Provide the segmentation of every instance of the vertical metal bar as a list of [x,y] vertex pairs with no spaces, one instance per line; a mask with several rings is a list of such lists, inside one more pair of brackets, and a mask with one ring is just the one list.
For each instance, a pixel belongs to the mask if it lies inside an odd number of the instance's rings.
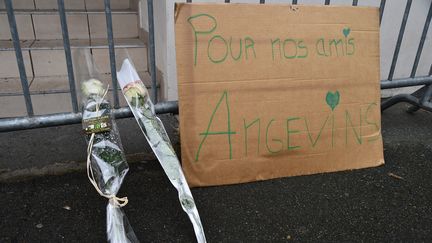
[[70,44],[68,30],[64,4],[64,0],[57,0],[60,19],[62,30],[63,40],[63,44],[64,48],[67,67],[69,83],[69,85],[71,96],[71,102],[74,113],[78,112],[78,106],[75,85],[75,81],[73,71],[72,59],[71,54]]
[[265,0],[260,0],[260,4],[265,4]]
[[353,0],[352,5],[353,6],[357,6],[358,4],[358,0]]
[[225,3],[230,3],[230,0],[225,0]]
[[114,42],[113,36],[112,19],[111,9],[110,4],[110,0],[104,0],[105,6],[106,23],[107,27],[107,34],[109,50],[110,62],[111,71],[112,85],[114,101],[114,107],[117,108],[119,107],[118,86],[117,82],[116,67],[115,55]]
[[30,95],[27,76],[26,74],[25,67],[22,54],[17,27],[12,2],[12,0],[5,0],[5,4],[7,12],[8,19],[11,35],[12,38],[19,71],[21,83],[25,101],[28,116],[32,116],[34,115],[31,97]]
[[297,0],[292,0],[292,4],[295,5],[297,4]]
[[330,0],[325,0],[325,5],[330,5]]
[[425,22],[420,41],[417,51],[414,63],[412,69],[410,77],[415,77],[415,76],[420,58],[421,56],[424,44],[426,38],[430,23],[432,15],[432,1],[429,8],[429,11]]
[[157,92],[157,81],[156,72],[155,51],[154,30],[154,23],[153,4],[153,0],[147,0],[148,16],[149,38],[148,42],[149,44],[149,48],[150,70],[151,80],[152,85],[151,89],[152,93],[152,97],[151,97],[154,104],[158,103]]
[[389,75],[388,76],[388,80],[392,80],[397,62],[398,57],[400,49],[400,48],[404,34],[405,29],[409,14],[412,1],[413,0],[407,0],[407,2],[403,18],[400,29],[396,45],[395,51],[393,56],[392,63],[390,69]]
[[192,3],[192,0],[188,0],[185,2],[189,3]]
[[379,11],[380,10],[379,20],[381,25],[381,23],[383,15],[386,2],[386,0],[381,0]]

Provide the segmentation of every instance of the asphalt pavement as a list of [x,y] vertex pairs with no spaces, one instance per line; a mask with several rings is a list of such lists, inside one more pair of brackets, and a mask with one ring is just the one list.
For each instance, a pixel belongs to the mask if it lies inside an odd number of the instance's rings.
[[[407,105],[401,104],[384,111],[382,122],[384,141],[385,165],[380,167],[350,171],[284,178],[229,186],[198,188],[192,190],[202,219],[209,242],[432,242],[432,114],[421,110],[413,115],[405,113]],[[105,223],[105,211],[107,200],[99,196],[89,183],[84,170],[57,176],[44,176],[31,179],[0,184],[0,242],[106,242]],[[135,232],[141,242],[195,242],[191,224],[179,204],[176,192],[167,179],[157,161],[148,160],[132,164],[129,172],[118,195],[129,197],[129,203],[124,209]]]

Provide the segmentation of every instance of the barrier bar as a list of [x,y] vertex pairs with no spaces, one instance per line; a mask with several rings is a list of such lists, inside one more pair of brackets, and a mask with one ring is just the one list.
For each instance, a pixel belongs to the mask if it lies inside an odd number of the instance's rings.
[[414,63],[412,69],[410,77],[412,78],[415,77],[415,76],[420,58],[421,56],[424,44],[426,38],[430,23],[432,15],[432,0],[431,2],[428,14],[426,19],[425,22],[420,41],[417,51]]
[[[40,116],[28,117],[8,118],[0,119],[0,132],[4,132],[22,130],[37,128],[56,126],[64,125],[75,124],[81,123],[82,117],[82,113],[59,113],[53,114]],[[155,112],[158,114],[171,113],[178,114],[178,101],[168,101],[166,102],[160,102],[155,105]],[[129,107],[125,107],[113,110],[114,117],[117,119],[122,118],[131,117],[132,113]]]
[[25,69],[19,38],[12,2],[12,0],[4,0],[8,18],[9,25],[15,51],[20,78],[23,92],[27,111],[28,116],[32,116],[34,115],[32,102],[30,94],[29,89],[28,81]]
[[398,57],[405,30],[405,29],[409,14],[412,1],[413,0],[408,0],[406,5],[405,10],[398,37],[392,61],[388,77],[388,80],[392,81]]
[[155,51],[154,30],[154,23],[153,4],[153,0],[147,0],[148,16],[148,25],[149,29],[148,42],[149,43],[148,47],[150,64],[151,86],[152,97],[151,97],[154,104],[158,103],[157,90],[157,83],[156,70],[155,55]]
[[107,34],[109,50],[110,64],[111,72],[112,84],[114,103],[114,107],[117,108],[119,107],[118,86],[117,82],[116,67],[115,53],[114,46],[113,34],[112,21],[112,16],[111,11],[110,0],[104,0],[105,6],[106,25],[107,27]]
[[65,54],[68,76],[70,92],[72,108],[73,108],[73,112],[78,112],[78,107],[75,82],[74,76],[72,60],[71,53],[68,29],[65,11],[64,0],[57,0],[60,19],[62,31],[63,39],[63,43]]

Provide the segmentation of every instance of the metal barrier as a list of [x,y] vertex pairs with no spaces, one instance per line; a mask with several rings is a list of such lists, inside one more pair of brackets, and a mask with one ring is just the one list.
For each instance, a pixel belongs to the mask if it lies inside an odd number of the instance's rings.
[[[63,38],[63,44],[65,53],[69,83],[71,101],[73,113],[61,113],[38,116],[34,116],[33,106],[20,45],[19,37],[15,17],[12,0],[4,0],[8,18],[11,34],[16,56],[27,113],[27,117],[6,118],[0,119],[0,132],[19,130],[79,123],[81,120],[81,114],[78,107],[77,96],[75,88],[75,79],[73,69],[68,29],[66,18],[64,0],[57,0],[59,14]],[[155,111],[158,113],[178,113],[178,102],[161,102],[157,103],[157,92],[156,69],[155,54],[154,31],[153,4],[153,0],[147,0],[148,13],[149,37],[148,42],[151,82],[151,88],[152,100],[155,104]],[[112,19],[110,0],[104,0],[104,8],[106,19],[107,34],[110,62],[114,108],[113,114],[116,118],[131,117],[132,114],[129,108],[119,108],[118,86],[117,81]]]
[[[384,89],[421,85],[425,85],[424,87],[412,94],[403,94],[397,95],[381,103],[381,109],[384,110],[400,102],[405,102],[414,105],[407,112],[414,112],[421,108],[432,112],[432,103],[430,102],[432,93],[432,64],[428,77],[415,77],[418,65],[423,49],[424,44],[432,17],[432,2],[431,2],[424,26],[414,62],[411,72],[410,77],[405,79],[393,80],[394,72],[399,55],[401,45],[405,30],[406,25],[411,8],[412,0],[408,0],[405,9],[403,18],[398,37],[395,50],[392,61],[389,74],[387,80],[381,81],[381,88]],[[382,6],[385,5],[385,1],[382,1]],[[382,7],[381,13],[382,12],[384,7]]]
[[[73,113],[63,113],[38,116],[34,116],[33,107],[31,98],[23,59],[19,39],[14,12],[12,4],[12,0],[4,0],[17,61],[22,88],[28,116],[24,117],[10,118],[6,118],[0,119],[0,132],[54,126],[79,123],[81,119],[81,113],[79,113],[75,84],[67,24],[64,4],[64,0],[57,0],[60,19],[63,37],[63,42],[67,66],[71,100]],[[412,94],[405,94],[397,95],[382,102],[381,106],[383,111],[384,110],[399,102],[404,102],[414,105],[407,111],[414,112],[421,108],[427,110],[432,111],[432,103],[430,102],[432,95],[432,65],[428,76],[424,77],[415,77],[417,68],[423,49],[424,44],[432,17],[432,2],[425,22],[410,77],[402,79],[393,80],[393,76],[398,59],[400,49],[412,3],[412,0],[407,0],[401,26],[399,32],[395,50],[393,56],[389,74],[387,80],[381,80],[381,89],[386,89],[421,85],[425,86]],[[157,90],[154,34],[153,0],[147,0],[149,33],[148,34],[148,47],[150,67],[152,98],[157,113],[178,113],[178,104],[176,101],[170,102],[157,102]],[[119,103],[114,46],[112,20],[110,0],[104,0],[110,63],[114,102],[114,114],[116,118],[130,117],[132,114],[129,108],[119,108]],[[380,7],[380,22],[381,22],[385,7],[386,0],[381,0]],[[352,6],[358,6],[358,0],[352,0]],[[325,5],[330,5],[330,0],[325,0]],[[265,0],[260,0],[260,4],[265,4]],[[292,4],[297,4],[297,0],[292,0]],[[231,0],[225,0],[227,4]],[[187,0],[187,2],[192,2],[192,0]]]

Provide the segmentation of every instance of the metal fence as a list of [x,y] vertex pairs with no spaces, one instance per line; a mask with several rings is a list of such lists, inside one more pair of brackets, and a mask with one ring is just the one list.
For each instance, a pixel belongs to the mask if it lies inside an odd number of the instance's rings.
[[[73,112],[69,113],[61,113],[37,116],[34,115],[32,101],[25,69],[15,17],[12,0],[4,0],[8,18],[11,34],[16,56],[27,113],[27,117],[6,118],[0,119],[0,132],[53,126],[71,124],[77,123],[81,122],[82,115],[79,111],[75,86],[75,80],[72,62],[70,42],[65,10],[64,0],[57,0],[59,14],[63,38],[63,44],[65,53],[69,83],[71,101]],[[149,36],[148,40],[149,66],[151,77],[151,96],[152,100],[155,104],[155,111],[158,113],[175,113],[179,110],[177,102],[157,102],[157,92],[156,69],[155,54],[154,31],[153,4],[153,0],[148,0],[148,14]],[[131,117],[132,113],[128,107],[119,108],[119,102],[114,45],[112,18],[110,0],[104,0],[104,8],[106,19],[107,34],[110,62],[114,108],[113,115],[117,118]]]
[[[6,8],[11,34],[16,56],[27,113],[27,117],[6,118],[0,119],[0,132],[35,128],[79,123],[81,118],[78,107],[70,44],[64,4],[64,0],[57,0],[60,19],[63,37],[63,42],[67,66],[71,100],[73,112],[69,113],[62,113],[39,116],[34,115],[32,102],[29,89],[28,82],[24,65],[12,2],[12,0],[4,0]],[[420,41],[412,68],[410,77],[399,79],[393,79],[395,68],[397,63],[406,25],[410,12],[412,0],[407,0],[402,21],[400,28],[396,45],[392,60],[389,74],[386,80],[381,80],[381,89],[387,89],[421,85],[425,86],[412,94],[401,94],[393,97],[382,102],[381,107],[384,110],[397,103],[404,102],[414,105],[407,111],[414,112],[421,108],[432,111],[432,103],[430,102],[432,94],[432,65],[428,76],[422,77],[417,77],[416,73],[431,20],[432,14],[432,1],[424,24]],[[156,113],[174,113],[178,112],[178,103],[174,101],[157,102],[156,66],[155,57],[153,0],[147,0],[148,18],[148,39],[149,69],[151,77],[151,89],[152,99],[155,104]],[[104,0],[107,32],[114,103],[114,114],[116,118],[130,117],[132,114],[128,107],[119,108],[119,103],[114,44],[111,9],[110,4],[110,0]],[[380,22],[381,22],[385,7],[386,0],[381,0],[380,7]],[[352,6],[358,6],[358,0],[352,0]],[[330,0],[325,0],[325,5],[330,5]],[[260,0],[260,4],[265,4],[265,0]],[[297,4],[297,0],[292,0],[292,4]],[[231,0],[225,0],[227,4]],[[192,2],[192,0],[187,0],[187,2]]]

